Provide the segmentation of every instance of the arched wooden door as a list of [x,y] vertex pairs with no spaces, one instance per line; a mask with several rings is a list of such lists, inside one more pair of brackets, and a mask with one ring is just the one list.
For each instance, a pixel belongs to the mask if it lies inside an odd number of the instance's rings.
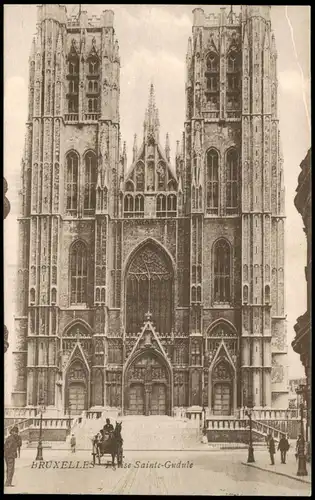
[[125,414],[137,415],[141,414],[146,415],[162,415],[169,414],[170,410],[170,377],[166,366],[161,358],[155,355],[152,351],[148,350],[136,358],[134,362],[128,368],[125,375],[125,397],[124,410]]
[[231,415],[231,385],[228,383],[219,383],[214,384],[214,398],[213,411],[215,415]]
[[226,360],[221,358],[215,366],[212,375],[212,406],[214,415],[231,415],[232,411],[233,399],[233,379],[232,370],[230,364]]
[[151,399],[151,404],[150,413],[153,415],[165,415],[166,413],[166,386],[163,384],[155,383],[157,384],[153,384],[152,388]]
[[81,360],[75,359],[71,364],[67,372],[66,379],[65,409],[67,413],[71,413],[71,415],[79,415],[83,411],[87,409],[88,401],[88,379],[85,367]]
[[73,382],[75,383],[70,383],[69,388],[68,395],[69,393],[68,400],[68,408],[70,405],[71,411],[71,415],[78,415],[82,413],[85,409],[86,405],[85,401],[86,399],[86,394],[85,385],[80,382]]
[[144,385],[140,383],[135,383],[137,384],[131,384],[130,388],[129,397],[129,413],[132,414],[139,415],[143,415],[144,413],[145,400],[144,395]]

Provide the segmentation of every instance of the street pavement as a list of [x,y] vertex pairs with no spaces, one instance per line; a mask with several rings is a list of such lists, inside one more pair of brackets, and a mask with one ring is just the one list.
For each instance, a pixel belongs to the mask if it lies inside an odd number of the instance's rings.
[[[14,493],[35,494],[51,493],[60,494],[101,494],[194,495],[199,494],[203,495],[294,496],[311,496],[311,485],[293,479],[245,465],[247,458],[247,450],[195,451],[141,451],[125,452],[124,467],[114,469],[110,466],[100,465],[91,466],[91,452],[84,451],[73,454],[66,450],[44,450],[44,462],[39,469],[39,462],[33,462],[37,450],[22,450],[22,457],[16,460],[16,470],[13,481],[14,487],[4,487],[4,494]],[[266,464],[268,457],[267,451],[256,451],[255,452],[256,465]]]
[[270,464],[270,458],[268,453],[258,454],[258,458],[255,463],[247,464],[245,458],[244,464],[258,469],[262,469],[269,472],[291,478],[293,478],[298,481],[309,483],[311,483],[311,465],[306,463],[306,467],[308,474],[307,476],[297,476],[298,462],[295,457],[294,451],[289,451],[286,458],[286,464],[281,464],[280,453],[281,452],[277,452],[275,456],[275,464],[273,465]]

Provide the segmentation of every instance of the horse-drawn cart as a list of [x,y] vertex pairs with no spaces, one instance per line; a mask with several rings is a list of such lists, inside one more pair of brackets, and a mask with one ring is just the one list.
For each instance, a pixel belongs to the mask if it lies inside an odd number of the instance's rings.
[[100,439],[96,437],[92,440],[92,447],[93,465],[109,465],[108,462],[102,464],[101,460],[103,456],[109,455],[112,457],[111,466],[115,466],[115,459],[117,456],[117,466],[122,468],[123,462],[123,440],[121,435],[121,431],[122,423],[116,423],[116,426],[113,432],[109,433],[109,435]]

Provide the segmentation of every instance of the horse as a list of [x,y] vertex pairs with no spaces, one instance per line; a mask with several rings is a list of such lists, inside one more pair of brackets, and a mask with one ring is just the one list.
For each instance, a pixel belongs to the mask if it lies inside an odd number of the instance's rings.
[[117,456],[117,463],[118,467],[122,467],[123,453],[123,440],[121,434],[122,423],[117,421],[114,431],[110,433],[107,440],[101,440],[94,438],[93,442],[93,446],[96,451],[96,454],[98,458],[98,463],[101,464],[101,457],[106,454],[112,455],[112,466],[116,465],[115,464],[115,459]]

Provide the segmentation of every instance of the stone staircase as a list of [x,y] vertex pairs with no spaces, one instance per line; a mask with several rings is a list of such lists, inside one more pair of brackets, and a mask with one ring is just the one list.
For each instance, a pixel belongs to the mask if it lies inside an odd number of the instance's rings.
[[[200,445],[200,432],[195,422],[185,419],[177,419],[167,416],[124,416],[117,418],[122,424],[122,434],[124,442],[124,450],[179,450],[193,448]],[[92,450],[92,439],[103,426],[106,421],[102,418],[98,419],[84,419],[72,428],[71,432],[76,436],[77,450],[81,449]],[[66,439],[65,447],[70,447],[70,440],[71,434]],[[115,418],[110,420],[115,426]]]

